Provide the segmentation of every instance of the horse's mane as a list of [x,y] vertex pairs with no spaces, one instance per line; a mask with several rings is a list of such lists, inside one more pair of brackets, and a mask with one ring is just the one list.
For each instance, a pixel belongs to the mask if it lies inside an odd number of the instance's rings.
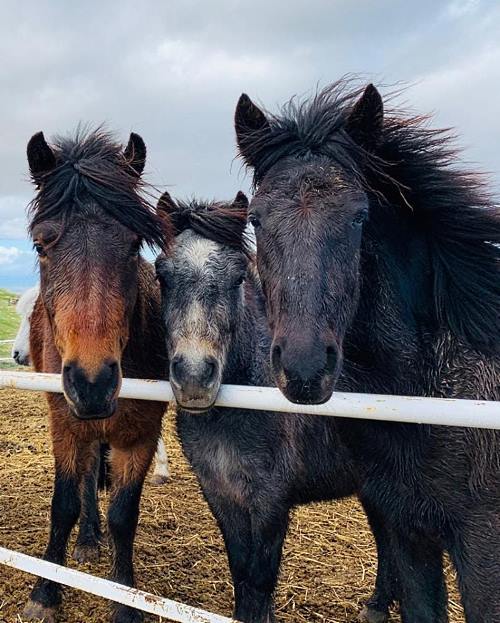
[[74,136],[55,137],[52,146],[56,159],[56,168],[44,176],[43,184],[29,206],[30,230],[38,223],[51,218],[61,218],[65,224],[73,213],[84,213],[89,200],[94,201],[110,216],[142,238],[150,246],[156,245],[163,249],[165,245],[165,231],[162,219],[157,216],[154,208],[144,195],[145,184],[138,176],[134,175],[124,155],[122,144],[116,141],[112,134],[100,127],[93,130],[78,128]]
[[484,176],[457,167],[460,152],[455,145],[455,135],[448,129],[429,128],[429,116],[411,116],[401,109],[391,108],[385,111],[383,128],[373,148],[369,152],[354,142],[346,131],[348,116],[363,91],[349,78],[333,84],[315,94],[311,99],[301,101],[293,97],[276,116],[266,112],[270,126],[254,132],[246,153],[252,149],[249,160],[257,163],[254,173],[254,185],[258,186],[266,172],[276,163],[286,157],[308,158],[317,155],[329,158],[349,172],[353,180],[367,190],[374,203],[387,209],[378,210],[374,217],[411,219],[414,231],[419,231],[428,239],[433,275],[433,290],[436,320],[457,335],[464,337],[474,347],[500,350],[500,207],[496,205],[486,187]]
[[[247,213],[245,209],[239,209],[229,202],[211,201],[193,198],[187,201],[179,200],[174,201],[169,198],[169,214],[176,236],[189,229],[202,236],[215,242],[235,248],[250,256],[251,252],[251,245],[245,232],[247,221]],[[160,199],[159,208],[161,209],[162,200]]]

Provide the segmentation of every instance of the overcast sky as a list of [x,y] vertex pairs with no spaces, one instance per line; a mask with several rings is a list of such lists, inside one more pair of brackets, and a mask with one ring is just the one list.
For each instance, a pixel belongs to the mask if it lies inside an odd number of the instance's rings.
[[305,94],[319,85],[325,85],[348,72],[361,73],[378,84],[402,82],[412,85],[405,95],[406,102],[419,112],[435,112],[436,124],[457,127],[467,158],[491,173],[496,185],[500,180],[500,156],[498,146],[500,103],[500,4],[491,0],[467,0],[403,2],[396,0],[286,0],[135,1],[123,0],[119,3],[3,0],[0,10],[0,286],[21,290],[36,281],[33,252],[26,236],[25,207],[32,195],[25,157],[26,142],[33,133],[42,129],[47,136],[72,131],[78,122],[107,123],[125,142],[131,130],[141,133],[148,147],[147,180],[169,188],[173,195],[229,198],[239,189],[248,190],[249,182],[235,156],[235,143],[232,118],[237,98],[243,90],[272,110],[294,94]]

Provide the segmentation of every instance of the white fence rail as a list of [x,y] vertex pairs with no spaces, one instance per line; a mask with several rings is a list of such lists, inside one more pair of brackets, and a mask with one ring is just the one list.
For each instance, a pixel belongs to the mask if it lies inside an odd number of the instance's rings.
[[231,623],[235,620],[215,614],[149,593],[132,588],[85,573],[0,547],[0,563],[83,591],[153,614],[181,623]]
[[[221,387],[216,403],[218,406],[328,416],[446,425],[500,429],[500,402],[377,395],[346,393],[337,393],[324,405],[296,405],[290,402],[275,388],[226,385]],[[45,578],[182,623],[231,623],[231,619],[122,585],[0,547],[0,563]],[[10,388],[61,393],[62,388],[60,375],[0,370],[0,388]],[[120,397],[148,400],[173,401],[173,394],[170,384],[164,381],[133,379],[123,379]]]
[[[369,394],[345,393],[338,392],[327,402],[321,405],[297,405],[289,402],[277,388],[230,385],[222,385],[215,405],[226,407],[318,415],[404,422],[496,429],[500,429],[500,402],[486,401],[396,396]],[[0,388],[7,387],[28,390],[62,393],[61,375],[53,374],[0,370]],[[147,400],[170,401],[174,399],[170,384],[166,381],[135,379],[125,378],[122,383],[120,397]]]

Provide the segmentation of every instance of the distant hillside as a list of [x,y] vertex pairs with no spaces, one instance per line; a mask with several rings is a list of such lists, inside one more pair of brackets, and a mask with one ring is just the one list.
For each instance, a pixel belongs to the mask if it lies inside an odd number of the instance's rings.
[[15,337],[20,321],[15,309],[15,304],[12,304],[19,296],[5,289],[0,289],[0,340],[5,339],[10,339]]
[[[17,300],[18,295],[15,294],[5,289],[0,289],[0,340],[11,339],[15,337],[20,321],[20,320],[15,310],[15,305],[13,301]],[[0,344],[0,358],[8,358],[11,356],[12,344]],[[1,362],[2,367],[13,365],[15,365],[14,362]]]

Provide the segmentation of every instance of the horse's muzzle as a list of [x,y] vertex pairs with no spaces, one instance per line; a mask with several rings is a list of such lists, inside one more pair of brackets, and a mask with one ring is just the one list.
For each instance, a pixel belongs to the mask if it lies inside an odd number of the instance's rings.
[[180,408],[193,413],[198,413],[211,409],[216,399],[220,385],[221,377],[220,366],[214,357],[203,357],[197,360],[190,359],[178,354],[171,360],[169,379],[177,402]]
[[91,380],[85,371],[75,361],[64,364],[62,376],[64,392],[73,414],[79,419],[86,420],[106,419],[112,416],[116,410],[117,404],[117,397],[120,381],[120,369],[118,363],[113,361],[104,363],[98,373]]
[[327,401],[331,397],[342,366],[342,353],[335,341],[325,345],[320,339],[307,344],[307,348],[290,340],[282,339],[274,339],[271,350],[271,369],[277,386],[289,401],[299,404],[321,404]]

